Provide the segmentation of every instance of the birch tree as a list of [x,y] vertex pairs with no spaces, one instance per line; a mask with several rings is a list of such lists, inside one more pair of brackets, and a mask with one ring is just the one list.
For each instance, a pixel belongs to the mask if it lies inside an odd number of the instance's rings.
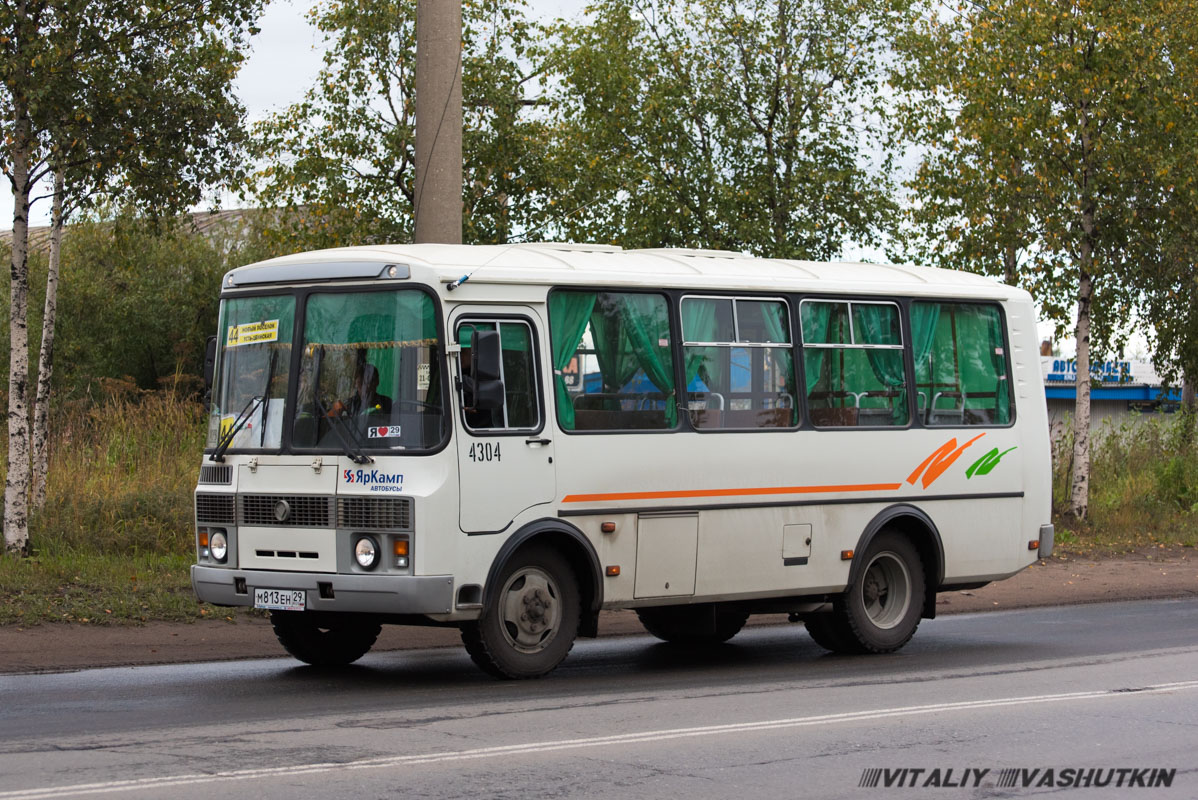
[[[28,215],[36,185],[52,171],[63,179],[54,194],[63,205],[55,215],[58,238],[69,210],[98,193],[120,193],[124,200],[170,209],[199,200],[202,184],[236,164],[231,146],[239,138],[241,111],[229,88],[263,0],[215,0],[202,4],[178,4],[165,0],[130,4],[116,0],[20,0],[0,7],[0,105],[7,148],[0,157],[14,194],[14,211],[10,303],[10,363],[7,468],[4,512],[5,550],[28,553],[28,516],[31,482],[28,398]],[[42,337],[47,381],[52,365],[54,306],[57,270],[53,270],[47,289],[50,335]]]
[[1089,480],[1091,356],[1119,343],[1139,299],[1143,259],[1152,256],[1149,229],[1183,186],[1167,174],[1178,109],[1193,106],[1197,75],[1179,66],[1176,49],[1197,26],[1194,0],[998,0],[988,3],[924,3],[913,25],[896,38],[896,86],[906,94],[903,119],[908,133],[930,150],[909,186],[915,208],[911,220],[933,250],[942,244],[967,267],[1003,275],[1003,251],[1014,244],[1026,257],[1016,275],[1062,328],[1074,309],[1077,373],[1070,511],[1079,518],[1087,516]]

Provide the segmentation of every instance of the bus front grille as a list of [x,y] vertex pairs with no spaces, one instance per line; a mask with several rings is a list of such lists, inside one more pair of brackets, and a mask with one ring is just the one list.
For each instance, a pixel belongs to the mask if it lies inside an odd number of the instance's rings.
[[200,467],[199,484],[230,484],[232,481],[232,465],[204,465]]
[[338,497],[338,528],[389,530],[412,530],[412,500],[407,498]]
[[249,494],[240,496],[240,524],[251,526],[270,526],[320,528],[332,527],[331,498],[327,496],[295,495],[260,495]]
[[195,502],[196,519],[198,523],[235,524],[236,520],[234,495],[203,493],[196,493]]

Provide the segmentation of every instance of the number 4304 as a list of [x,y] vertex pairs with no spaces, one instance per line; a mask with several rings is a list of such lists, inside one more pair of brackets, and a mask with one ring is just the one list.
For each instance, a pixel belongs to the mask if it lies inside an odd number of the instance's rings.
[[474,462],[489,462],[501,460],[500,445],[498,442],[493,443],[489,442],[472,443],[469,450],[469,458]]

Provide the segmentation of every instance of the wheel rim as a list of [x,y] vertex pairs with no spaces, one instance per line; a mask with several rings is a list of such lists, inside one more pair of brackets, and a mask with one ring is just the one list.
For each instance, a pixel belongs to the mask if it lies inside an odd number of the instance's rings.
[[537,653],[548,646],[559,628],[562,611],[558,588],[551,575],[537,567],[526,567],[518,571],[509,578],[502,591],[500,627],[508,643],[516,650],[523,653]]
[[895,553],[887,551],[877,554],[868,564],[861,582],[861,593],[864,610],[870,621],[879,628],[886,629],[893,628],[904,619],[911,604],[911,579],[905,561]]

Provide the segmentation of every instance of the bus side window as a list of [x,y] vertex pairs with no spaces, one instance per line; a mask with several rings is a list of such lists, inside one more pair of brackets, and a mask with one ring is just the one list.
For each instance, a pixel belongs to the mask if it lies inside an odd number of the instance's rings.
[[562,430],[660,430],[678,427],[678,400],[675,393],[673,351],[670,345],[669,305],[663,294],[556,290],[550,295],[549,309],[557,418]]
[[539,397],[536,387],[536,372],[535,351],[531,330],[527,322],[503,320],[471,320],[459,324],[457,337],[461,347],[461,361],[463,373],[468,375],[472,358],[470,350],[471,336],[474,330],[498,331],[500,337],[501,375],[504,385],[504,407],[496,410],[466,410],[464,414],[467,427],[472,430],[533,430],[540,426]]
[[699,430],[736,430],[792,427],[798,424],[799,414],[796,398],[796,376],[787,304],[779,299],[685,296],[681,301],[685,374],[687,382],[687,405],[692,425]]
[[816,427],[859,427],[905,426],[910,418],[907,401],[907,384],[903,359],[903,345],[898,305],[889,302],[804,300],[800,305],[803,341],[803,356],[809,413]]
[[931,426],[1003,425],[1011,423],[1011,402],[1008,360],[1004,351],[1001,316],[996,306],[973,303],[913,302],[911,306],[911,325],[914,343],[915,385],[920,414],[925,424]]

